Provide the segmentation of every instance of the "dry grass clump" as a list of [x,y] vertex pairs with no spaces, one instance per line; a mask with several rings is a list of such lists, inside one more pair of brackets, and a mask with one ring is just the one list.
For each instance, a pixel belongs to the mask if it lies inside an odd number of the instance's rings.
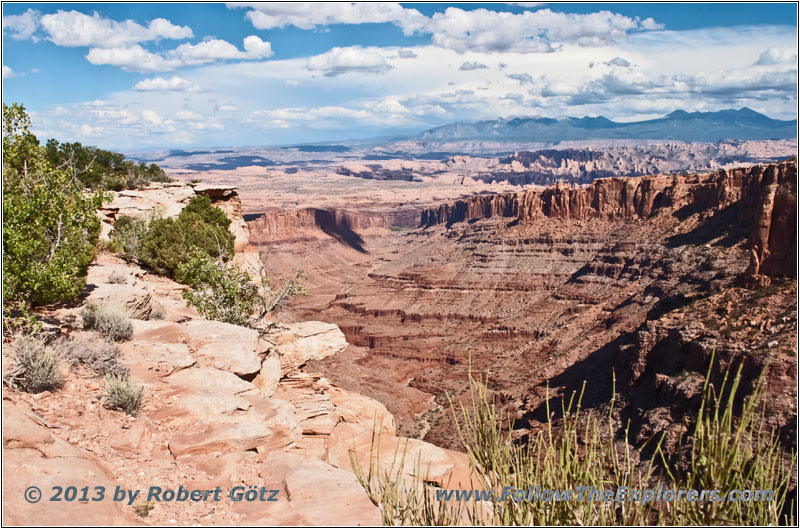
[[15,366],[5,375],[4,379],[10,387],[32,393],[38,393],[49,390],[57,389],[63,382],[60,363],[58,354],[47,346],[43,337],[37,334],[21,334],[13,342]]
[[142,403],[144,388],[141,386],[136,386],[132,382],[128,373],[122,374],[107,374],[105,377],[105,389],[107,393],[106,401],[106,405],[109,409],[116,410],[120,410],[130,415],[136,416]]
[[80,314],[83,320],[84,328],[98,331],[110,342],[129,340],[133,334],[133,326],[130,319],[126,313],[122,308],[109,305],[103,302],[98,302],[92,301],[81,309]]
[[127,276],[124,274],[117,271],[112,271],[108,276],[105,283],[112,284],[127,284]]
[[83,338],[63,337],[53,342],[52,347],[73,367],[84,365],[100,376],[108,374],[123,374],[129,371],[120,361],[120,349],[115,345],[105,341],[96,341]]

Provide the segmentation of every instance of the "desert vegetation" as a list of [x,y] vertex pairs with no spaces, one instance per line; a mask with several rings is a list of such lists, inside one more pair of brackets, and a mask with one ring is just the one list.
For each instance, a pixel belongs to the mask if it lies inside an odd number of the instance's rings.
[[100,221],[95,212],[107,197],[101,190],[85,193],[83,184],[69,168],[53,166],[44,149],[30,130],[30,119],[21,105],[3,105],[3,273],[4,314],[22,306],[35,306],[53,302],[74,299],[85,284],[86,271],[94,255],[100,232]]
[[53,350],[47,347],[45,340],[40,334],[24,334],[17,337],[14,343],[14,357],[16,364],[4,376],[4,382],[12,388],[32,393],[39,393],[45,391],[57,389],[61,385],[63,380],[59,355]]
[[141,405],[144,391],[143,387],[134,384],[127,373],[107,373],[104,378],[105,388],[107,394],[106,405],[109,409],[122,411],[130,415],[136,415]]
[[[471,483],[437,484],[426,479],[426,468],[416,461],[415,479],[404,477],[403,472],[408,463],[406,449],[399,444],[388,467],[380,465],[379,435],[374,435],[370,464],[364,469],[350,452],[353,469],[373,502],[381,508],[384,525],[641,525],[660,524],[683,525],[759,525],[794,524],[794,503],[787,495],[796,463],[796,454],[784,451],[775,434],[765,427],[764,379],[760,378],[753,392],[743,396],[741,368],[734,374],[726,374],[719,386],[709,384],[710,368],[693,425],[673,450],[662,448],[661,438],[651,440],[652,445],[635,448],[629,443],[627,427],[620,430],[614,419],[613,399],[606,416],[581,408],[582,393],[563,401],[559,415],[548,409],[548,420],[543,428],[520,440],[514,436],[514,422],[502,414],[491,396],[484,378],[470,378],[471,407],[451,405],[462,446],[470,458]],[[611,502],[579,500],[577,495],[566,501],[539,501],[507,497],[499,502],[504,486],[527,491],[533,486],[551,490],[572,489],[579,486],[616,490],[622,486],[632,490],[651,489],[718,490],[721,498],[733,490],[773,490],[773,501],[707,501]],[[436,491],[458,487],[494,491],[495,501],[442,501]]]
[[90,302],[82,308],[80,314],[82,318],[84,328],[88,330],[94,330],[100,333],[107,341],[112,342],[128,340],[133,336],[133,326],[127,314],[122,308],[102,302]]
[[49,139],[45,146],[45,156],[53,167],[70,171],[73,177],[82,183],[87,189],[103,189],[117,191],[128,189],[140,189],[154,182],[173,182],[157,164],[137,164],[131,160],[126,160],[123,154],[112,152],[92,146],[85,146],[78,142],[62,143],[54,139]]

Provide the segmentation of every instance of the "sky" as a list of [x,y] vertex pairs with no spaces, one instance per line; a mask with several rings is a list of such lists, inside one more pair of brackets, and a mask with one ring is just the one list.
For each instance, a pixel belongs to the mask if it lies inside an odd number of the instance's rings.
[[604,116],[617,121],[652,119],[676,110],[703,111],[748,107],[777,119],[797,119],[797,5],[793,3],[493,3],[489,4],[293,3],[80,3],[3,3],[2,36],[3,103],[22,102],[30,114],[36,136],[121,149],[280,145],[408,134],[452,122],[527,116],[562,117]]

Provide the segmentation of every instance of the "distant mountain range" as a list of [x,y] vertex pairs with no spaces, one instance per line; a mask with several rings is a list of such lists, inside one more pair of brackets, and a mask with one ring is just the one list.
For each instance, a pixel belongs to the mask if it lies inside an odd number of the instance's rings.
[[687,112],[678,110],[658,119],[625,123],[615,122],[604,117],[562,118],[520,117],[472,122],[457,122],[433,128],[416,135],[411,139],[426,141],[455,141],[460,140],[550,142],[605,139],[654,140],[674,140],[688,142],[710,142],[724,140],[744,140],[797,139],[797,120],[788,121],[772,119],[751,109],[745,107],[738,110],[731,109],[714,112]]

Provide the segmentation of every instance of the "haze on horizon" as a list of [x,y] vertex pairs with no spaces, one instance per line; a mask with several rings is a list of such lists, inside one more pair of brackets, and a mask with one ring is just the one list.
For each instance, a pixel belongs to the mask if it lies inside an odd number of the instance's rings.
[[119,149],[168,148],[293,144],[414,133],[446,123],[515,116],[603,116],[619,122],[657,118],[679,109],[691,112],[747,107],[777,119],[797,119],[797,6],[793,4],[357,4],[7,4],[3,4],[3,102],[22,102],[31,114],[37,136]]

